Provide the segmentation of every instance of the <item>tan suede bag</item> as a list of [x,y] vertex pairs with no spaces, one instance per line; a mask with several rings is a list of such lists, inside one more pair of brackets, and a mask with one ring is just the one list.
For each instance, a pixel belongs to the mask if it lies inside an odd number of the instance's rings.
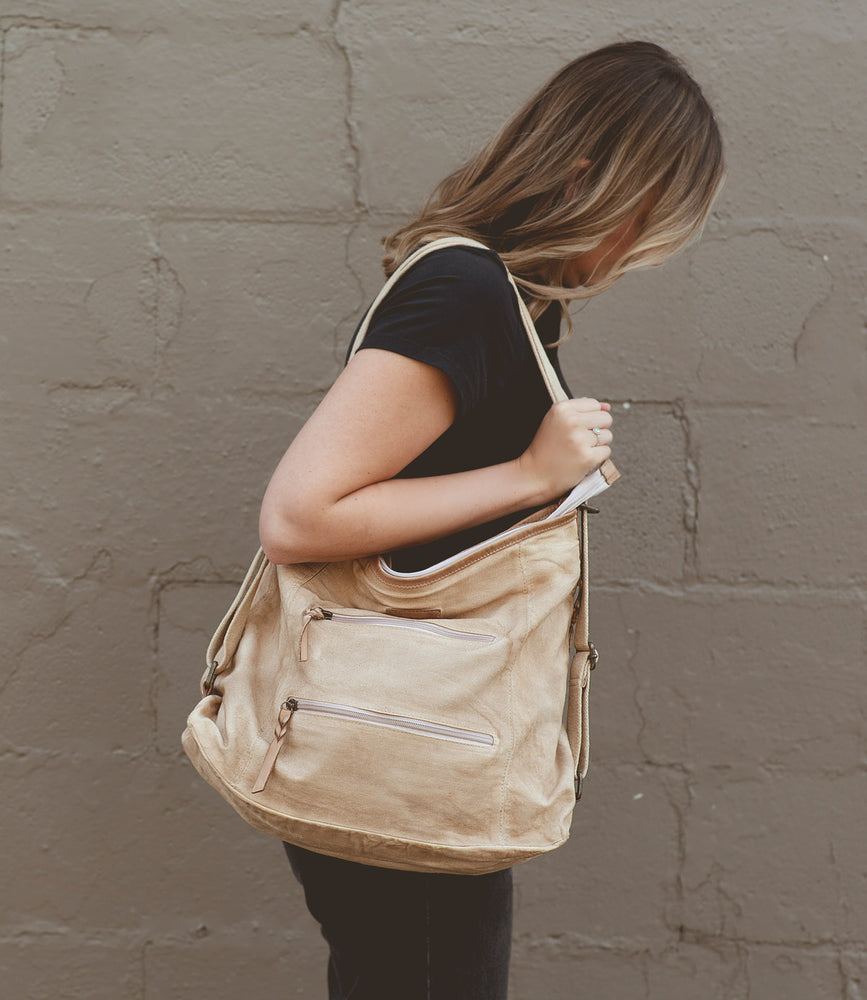
[[[184,749],[201,775],[254,827],[310,850],[362,863],[405,870],[478,874],[505,868],[557,847],[568,838],[573,807],[589,762],[588,693],[596,653],[588,638],[587,505],[553,518],[554,504],[506,531],[424,572],[396,573],[380,556],[333,563],[274,565],[259,550],[234,601],[209,645],[202,699],[191,714],[183,738]],[[566,398],[522,300],[518,297],[527,335],[553,401]],[[360,345],[375,309],[400,276],[423,256],[447,245],[481,245],[458,237],[423,245],[387,282],[358,332],[353,349]],[[609,483],[618,475],[607,462],[600,471]]]

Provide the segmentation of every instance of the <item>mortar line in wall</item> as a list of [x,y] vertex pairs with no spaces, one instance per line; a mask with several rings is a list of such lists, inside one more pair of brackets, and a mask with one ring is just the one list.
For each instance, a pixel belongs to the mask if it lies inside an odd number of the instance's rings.
[[[354,225],[358,218],[358,212],[354,210],[344,212],[332,209],[318,209],[294,211],[274,211],[266,209],[259,211],[242,210],[234,212],[223,209],[212,211],[202,210],[187,212],[180,206],[173,207],[169,206],[164,209],[149,212],[150,216],[161,223],[172,222],[215,224],[222,223],[237,224],[282,225],[291,224],[322,227],[347,226]],[[124,211],[121,207],[117,206],[117,211]]]
[[783,948],[811,953],[834,955],[841,951],[854,950],[861,951],[864,947],[864,939],[842,939],[822,938],[811,940],[781,938],[781,939],[727,935],[713,932],[707,932],[684,925],[683,940],[687,943],[700,945],[711,944],[724,944],[754,946],[779,949]]
[[[745,937],[730,937],[697,931],[684,927],[683,937],[676,941],[672,941],[665,947],[679,947],[682,942],[702,947],[712,947],[720,944],[725,945],[780,949],[785,949],[832,957],[838,954],[863,950],[863,940],[846,940],[841,943],[830,939],[815,941],[792,939],[777,940]],[[647,943],[641,938],[620,937],[610,940],[588,938],[581,935],[561,934],[554,936],[525,931],[516,935],[516,943],[520,946],[543,946],[551,943],[572,954],[580,952],[603,952],[633,956],[638,956],[646,953]]]
[[[786,415],[789,411],[787,406],[776,407],[773,403],[766,403],[748,400],[730,400],[726,401],[712,400],[704,400],[700,398],[691,398],[688,404],[694,408],[698,408],[705,412],[712,412],[721,411],[725,412],[740,411],[753,414],[779,414]],[[609,397],[609,401],[614,405],[628,408],[634,406],[653,406],[670,408],[676,406],[685,407],[686,401],[681,398],[670,399],[633,397],[613,398]]]
[[4,27],[0,32],[0,170],[2,170],[2,157],[3,147],[2,143],[3,135],[3,128],[5,88],[6,37],[6,30]]
[[843,607],[862,608],[867,602],[867,585],[847,582],[822,586],[785,582],[700,579],[690,581],[665,583],[641,578],[622,578],[594,582],[594,592],[616,596],[626,592],[643,596],[656,595],[677,598],[765,598],[774,599],[784,597],[808,600],[831,600]]
[[19,201],[7,199],[4,206],[7,213],[15,213],[24,218],[44,215],[46,211],[62,211],[72,216],[78,215],[90,218],[114,218],[138,220],[144,217],[160,222],[226,223],[251,223],[265,225],[297,224],[314,226],[355,225],[360,214],[353,209],[343,211],[336,209],[300,209],[296,211],[280,211],[271,209],[230,211],[223,208],[210,210],[206,208],[190,210],[180,206],[165,205],[157,207],[150,205],[140,207],[107,203],[76,203],[54,199]]
[[144,216],[155,222],[226,223],[272,225],[294,224],[326,227],[337,225],[354,226],[368,218],[373,218],[387,227],[394,223],[403,223],[409,213],[323,209],[291,211],[262,210],[230,211],[223,209],[186,211],[182,206],[168,206],[139,208],[104,203],[96,204],[78,204],[54,200],[18,202],[8,199],[3,207],[7,214],[15,214],[22,218],[44,216],[46,211],[59,210],[71,216],[81,215],[90,219],[97,218],[139,220]]
[[153,944],[152,940],[148,937],[142,943],[139,959],[140,975],[140,1000],[145,1000],[147,993],[147,956],[148,950]]
[[87,24],[44,17],[19,14],[0,16],[0,25],[3,29],[16,28],[38,31],[75,32],[81,34],[101,33],[106,34],[113,34],[121,37],[125,36],[138,37],[140,32],[134,29],[126,29],[109,25]]

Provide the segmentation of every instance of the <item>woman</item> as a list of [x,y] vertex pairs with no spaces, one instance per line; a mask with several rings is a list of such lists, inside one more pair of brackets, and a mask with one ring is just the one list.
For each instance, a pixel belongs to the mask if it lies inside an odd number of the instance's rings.
[[[610,45],[569,63],[527,103],[482,152],[438,185],[420,216],[385,240],[387,275],[423,243],[445,235],[469,236],[491,249],[452,247],[431,252],[404,275],[377,310],[363,343],[282,458],[265,493],[260,520],[261,545],[275,563],[333,561],[387,552],[397,570],[419,570],[499,532],[565,492],[611,455],[611,406],[592,398],[570,399],[552,406],[528,345],[506,269],[514,274],[558,374],[559,327],[569,301],[600,293],[629,269],[664,262],[698,235],[723,178],[721,140],[714,116],[696,83],[668,52],[649,42]],[[471,877],[400,872],[341,861],[286,845],[290,861],[330,947],[329,996],[336,998],[492,1000],[506,996],[511,925],[511,871]]]

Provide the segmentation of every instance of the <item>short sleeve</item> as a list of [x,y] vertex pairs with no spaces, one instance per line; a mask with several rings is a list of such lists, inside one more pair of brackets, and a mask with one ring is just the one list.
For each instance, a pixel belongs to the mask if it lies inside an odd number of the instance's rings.
[[517,362],[526,339],[512,286],[500,259],[491,252],[464,247],[451,247],[433,252],[413,266],[397,283],[376,310],[360,348],[377,348],[392,351],[438,368],[448,376],[454,386],[458,401],[458,415],[462,416],[474,409],[485,399],[491,388],[505,381],[509,368]]

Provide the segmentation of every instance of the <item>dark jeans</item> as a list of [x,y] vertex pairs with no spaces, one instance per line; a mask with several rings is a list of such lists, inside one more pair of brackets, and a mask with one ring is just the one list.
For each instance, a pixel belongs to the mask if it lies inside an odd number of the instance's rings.
[[512,870],[477,876],[417,873],[372,867],[336,859],[284,844],[293,871],[304,890],[308,909],[319,924],[330,949],[328,972],[329,1000],[506,1000],[512,919]]

